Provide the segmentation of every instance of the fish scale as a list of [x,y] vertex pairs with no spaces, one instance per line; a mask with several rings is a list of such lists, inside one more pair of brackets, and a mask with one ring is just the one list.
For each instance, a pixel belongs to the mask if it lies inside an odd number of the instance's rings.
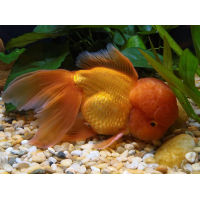
[[128,118],[131,106],[131,103],[129,98],[130,92],[133,87],[133,82],[130,77],[126,76],[120,72],[110,69],[97,67],[90,70],[81,70],[76,72],[74,76],[74,80],[77,87],[82,90],[83,94],[83,98],[81,106],[81,110],[82,114],[86,120],[94,130],[100,134],[111,135],[117,133],[121,129],[126,127],[126,122]]

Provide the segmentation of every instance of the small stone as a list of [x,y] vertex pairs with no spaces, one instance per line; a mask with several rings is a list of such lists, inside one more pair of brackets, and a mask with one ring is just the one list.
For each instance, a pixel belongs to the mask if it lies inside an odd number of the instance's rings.
[[68,151],[71,153],[74,149],[74,145],[72,144],[70,144],[69,147]]
[[25,150],[20,149],[18,153],[18,154],[20,157],[24,155],[26,152]]
[[120,169],[125,165],[121,162],[117,164],[116,169],[118,170]]
[[192,131],[193,133],[196,137],[200,137],[200,131]]
[[130,150],[129,153],[129,157],[131,155],[135,155],[136,151],[134,150]]
[[12,157],[8,160],[8,164],[12,165],[11,166],[16,162],[16,158]]
[[2,125],[0,125],[0,131],[4,131],[5,127]]
[[47,159],[48,158],[52,156],[52,155],[49,151],[45,151],[43,152]]
[[6,149],[5,152],[10,152],[14,149],[11,147],[10,147]]
[[66,160],[62,160],[61,163],[62,166],[67,167],[71,166],[72,162],[72,160],[70,159],[64,159]]
[[45,174],[46,173],[44,169],[37,169],[33,171],[32,170],[31,174]]
[[80,156],[82,152],[81,150],[75,150],[71,152],[71,155],[75,156],[73,155],[77,156]]
[[54,165],[57,161],[54,157],[50,157],[49,156],[48,161],[53,163]]
[[183,167],[183,171],[189,174],[189,173],[193,172],[193,170],[191,164],[187,164]]
[[86,163],[91,159],[87,157],[83,159],[82,162],[84,164]]
[[138,170],[143,170],[144,171],[146,169],[147,165],[146,163],[142,162],[141,161],[138,165]]
[[119,156],[122,157],[127,157],[128,155],[128,150],[126,150]]
[[100,157],[100,155],[99,151],[90,151],[90,155],[89,153],[86,157],[90,158],[91,159],[95,157]]
[[55,151],[58,152],[63,151],[63,147],[59,145],[55,145],[54,148]]
[[146,162],[144,163],[156,163],[156,160],[152,157],[148,157],[142,161]]
[[65,142],[61,144],[61,146],[63,150],[64,151],[68,151],[70,143],[69,142]]
[[[77,172],[81,174],[84,174],[86,172],[86,168],[83,166],[78,166],[80,165],[74,166],[76,165],[72,166],[71,164],[71,167],[75,170],[73,171]],[[75,163],[74,162],[74,164],[75,164]]]
[[51,174],[55,172],[56,171],[52,170],[53,169],[49,166],[45,166],[44,168],[45,172]]
[[199,153],[200,151],[200,147],[194,147],[193,150],[194,152]]
[[70,171],[66,171],[66,174],[74,174],[74,172]]
[[116,152],[115,152],[111,154],[112,157],[116,157],[115,158],[120,156],[120,154]]
[[110,166],[106,168],[111,171],[111,172],[116,171],[118,170],[114,167],[112,166]]
[[154,145],[159,147],[160,145],[161,147],[161,143],[162,144],[160,140],[152,140],[152,142]]
[[91,170],[94,171],[99,171],[100,173],[100,169],[93,166],[91,166]]
[[139,157],[142,158],[145,154],[147,152],[139,152],[135,154],[135,157]]
[[40,165],[36,163],[36,164],[31,165],[27,170],[28,175],[29,174],[35,171],[36,170],[41,169],[41,166]]
[[19,163],[21,163],[21,159],[20,158],[16,158],[16,162]]
[[168,168],[165,166],[161,165],[157,167],[156,170],[162,172],[163,174],[167,173]]
[[137,161],[138,163],[142,162],[142,158],[138,157],[134,157],[130,159],[132,160],[130,161],[134,162]]
[[132,162],[131,164],[127,164],[127,168],[132,169],[137,169],[138,168],[138,164],[140,164],[136,161]]
[[121,154],[126,150],[121,146],[118,146],[117,148],[117,152]]
[[33,132],[29,132],[26,136],[25,135],[23,139],[25,140],[29,140],[34,136]]
[[55,154],[55,150],[52,148],[48,148],[48,150],[53,156]]
[[193,164],[191,166],[193,171],[198,172],[196,171],[200,171],[200,164],[198,163]]
[[147,163],[147,167],[151,168],[155,170],[159,165],[160,164],[154,163]]
[[108,163],[103,163],[99,164],[96,166],[94,167],[101,169],[107,168],[109,165]]
[[85,165],[86,167],[90,167],[96,164],[96,162],[89,162],[85,163]]
[[7,148],[13,146],[11,143],[3,141],[4,142],[0,142],[0,147],[5,148]]
[[107,156],[108,155],[104,152],[106,151],[100,151],[100,154],[101,156],[106,158]]
[[51,169],[55,172],[57,168],[57,165],[56,164],[52,164],[51,167]]
[[[41,167],[50,166],[50,164],[47,160],[43,162],[40,164]],[[53,164],[53,163],[52,162],[52,164]]]
[[5,164],[4,163],[3,168],[6,172],[11,173],[13,169],[13,167],[9,164]]
[[46,156],[42,153],[43,154],[38,154],[32,157],[32,161],[35,162],[41,163],[45,161],[46,160]]
[[10,128],[6,128],[5,127],[4,132],[8,132],[13,133],[15,132],[15,129],[12,127],[8,127]]
[[191,163],[194,163],[196,157],[196,153],[194,152],[188,152],[185,156],[186,160]]
[[103,169],[101,173],[104,174],[111,174],[111,171],[107,169]]
[[28,168],[31,166],[27,163],[18,163],[16,168],[21,169],[19,170],[23,169]]
[[60,151],[61,152],[58,152],[56,156],[59,158],[64,159],[66,158],[66,156],[64,152]]
[[154,157],[154,154],[146,153],[148,154],[146,154],[142,157],[143,161],[147,158],[150,157]]
[[129,150],[134,150],[136,148],[132,145],[134,144],[126,144],[125,147],[126,150],[131,151]]
[[28,151],[29,152],[33,152],[37,151],[37,147],[35,146],[33,146],[29,148]]

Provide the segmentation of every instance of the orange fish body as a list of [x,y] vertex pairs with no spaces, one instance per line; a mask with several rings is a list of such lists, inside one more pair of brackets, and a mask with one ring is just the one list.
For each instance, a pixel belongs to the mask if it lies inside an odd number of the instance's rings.
[[[83,148],[105,148],[124,135],[130,134],[142,140],[160,139],[166,131],[174,122],[178,115],[178,109],[175,96],[168,86],[161,81],[153,78],[146,78],[138,80],[138,75],[130,61],[111,45],[107,45],[109,49],[95,53],[82,52],[77,59],[77,66],[86,69],[73,72],[65,70],[42,70],[26,74],[19,77],[10,83],[3,95],[4,102],[8,103],[10,102],[20,110],[34,109],[38,118],[39,128],[38,133],[30,141],[30,143],[40,147],[48,147],[54,145],[60,140],[64,141],[85,139],[96,134],[114,135],[107,140],[98,144],[88,144],[83,146]],[[82,117],[78,114],[81,110]]]

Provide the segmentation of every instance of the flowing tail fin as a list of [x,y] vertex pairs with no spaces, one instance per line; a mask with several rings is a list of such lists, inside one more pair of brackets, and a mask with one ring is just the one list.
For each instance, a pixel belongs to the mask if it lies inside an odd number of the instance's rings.
[[16,106],[18,110],[24,110],[33,109],[37,114],[34,116],[38,118],[39,129],[37,133],[29,142],[32,144],[42,148],[46,148],[52,146],[58,142],[73,125],[78,114],[81,102],[82,97],[82,93],[75,85],[73,78],[74,73],[66,70],[39,70],[39,71],[28,73],[17,78],[9,84],[8,88],[4,91],[3,96],[3,101],[6,103],[11,103]]

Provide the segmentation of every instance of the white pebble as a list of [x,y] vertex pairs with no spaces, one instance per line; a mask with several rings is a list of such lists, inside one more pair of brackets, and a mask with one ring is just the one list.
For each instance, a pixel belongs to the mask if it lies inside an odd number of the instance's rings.
[[80,156],[82,152],[81,150],[75,150],[71,152],[71,155],[76,156]]
[[55,170],[56,172],[57,166],[56,164],[52,164],[51,167],[51,168],[54,172]]
[[148,153],[146,154],[142,157],[143,161],[147,158],[150,157],[154,157],[154,154]]
[[132,163],[127,165],[127,168],[132,169],[137,169],[138,167],[138,163],[139,165],[138,161],[136,161],[132,162]]
[[35,146],[33,146],[29,148],[28,151],[29,152],[33,152],[37,151],[37,147]]
[[122,158],[121,157],[117,157],[116,160],[118,160],[120,163],[122,160]]
[[12,173],[13,167],[12,166],[8,164],[4,164],[3,167],[3,168],[5,171],[10,173],[11,171]]
[[150,163],[146,165],[148,166],[146,167],[154,169],[154,170],[160,165],[156,163]]
[[56,163],[57,161],[55,158],[51,157],[49,157],[48,160],[50,162]]
[[188,152],[185,156],[186,160],[190,162],[190,163],[194,163],[196,157],[196,153],[194,152]]
[[196,163],[191,165],[193,171],[200,171],[200,167],[199,163]]
[[10,152],[14,149],[12,147],[8,147],[5,151],[6,152]]
[[87,157],[91,159],[95,157],[100,157],[100,155],[99,151],[91,151],[90,154],[87,155]]
[[147,166],[147,164],[143,162],[140,162],[138,165],[138,170],[145,170]]
[[21,163],[21,159],[20,158],[16,158],[16,162],[19,163]]
[[193,171],[191,164],[186,164],[184,167],[191,172]]
[[91,170],[94,171],[99,171],[100,173],[100,169],[93,166],[91,166]]
[[28,140],[22,140],[21,143],[22,145],[28,143]]
[[194,110],[197,115],[200,115],[200,109],[195,109],[197,110]]
[[130,172],[126,171],[125,171],[121,174],[132,174]]
[[191,127],[192,126],[200,127],[200,124],[197,122],[191,122],[189,123]]
[[135,162],[136,160],[139,164],[142,160],[142,158],[138,157],[134,157],[130,159],[132,160],[130,161]]
[[55,154],[55,150],[52,148],[48,148],[48,150],[51,154]]

